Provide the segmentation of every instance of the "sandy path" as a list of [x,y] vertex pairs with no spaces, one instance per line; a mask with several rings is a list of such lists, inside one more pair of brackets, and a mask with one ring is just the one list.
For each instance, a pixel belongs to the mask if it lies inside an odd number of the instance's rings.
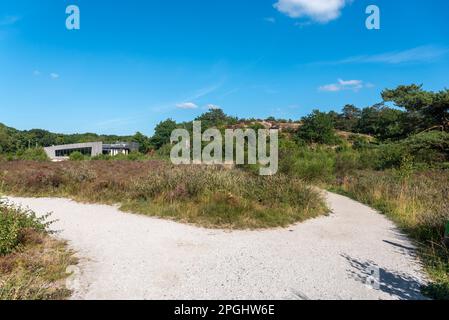
[[[79,204],[66,199],[38,199],[8,198],[13,202],[30,208],[41,214],[53,211],[53,218],[60,220],[52,227],[62,232],[58,235],[67,240],[82,258],[79,266],[81,271],[75,282],[77,288],[73,299],[346,299],[420,299],[419,287],[425,280],[421,267],[414,255],[413,245],[387,219],[365,206],[339,195],[328,194],[328,200],[333,210],[333,214],[297,225],[290,228],[256,232],[209,230],[158,219],[123,213],[111,206]],[[380,276],[378,289],[366,285],[367,274],[377,270]]]

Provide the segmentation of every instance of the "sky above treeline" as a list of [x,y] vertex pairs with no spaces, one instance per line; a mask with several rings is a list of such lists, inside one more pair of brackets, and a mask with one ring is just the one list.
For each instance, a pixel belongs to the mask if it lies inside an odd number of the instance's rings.
[[[69,0],[0,0],[0,122],[19,129],[40,128],[63,133],[90,132],[116,134],[131,134],[137,131],[152,135],[155,124],[167,118],[182,121],[190,120],[212,107],[220,107],[228,114],[240,117],[264,118],[271,116],[296,120],[316,109],[325,111],[340,110],[345,103],[365,107],[381,101],[380,92],[384,89],[412,83],[423,84],[426,90],[440,90],[449,86],[449,2],[445,0],[373,0],[169,0]],[[380,30],[368,30],[365,25],[367,5],[376,4],[380,10]],[[66,8],[71,4],[80,8],[80,30],[66,29]]]

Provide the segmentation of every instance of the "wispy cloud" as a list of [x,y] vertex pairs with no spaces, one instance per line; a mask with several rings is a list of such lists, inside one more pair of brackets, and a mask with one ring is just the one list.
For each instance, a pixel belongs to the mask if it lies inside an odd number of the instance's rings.
[[370,55],[365,55],[355,56],[340,60],[324,62],[320,62],[317,64],[327,64],[331,65],[348,64],[364,64],[369,63],[392,64],[415,63],[421,63],[432,62],[441,58],[449,54],[449,48],[430,45],[427,45],[401,51],[395,51],[386,53]]
[[199,106],[192,102],[182,102],[184,103],[180,103],[176,104],[176,107],[179,109],[186,109],[184,110],[193,109],[197,109],[198,107]]
[[193,101],[199,99],[208,95],[214,92],[219,89],[222,85],[222,82],[206,87],[200,89],[191,96],[184,100],[190,101]]
[[0,17],[0,26],[8,26],[13,25],[21,19],[19,16],[2,16],[4,17]]
[[[192,95],[185,97],[180,98],[176,101],[167,101],[157,105],[151,106],[151,111],[157,113],[165,113],[169,111],[172,111],[176,109],[195,109],[199,108],[197,103],[199,99],[203,98],[211,94],[221,88],[223,84],[223,80],[221,82],[202,88],[196,91]],[[184,102],[178,102],[182,100]]]
[[266,17],[265,16],[264,21],[270,23],[274,23],[272,24],[276,23],[276,19],[273,17]]
[[342,9],[349,3],[350,3],[354,0],[278,0],[274,5],[275,8],[282,13],[292,18],[308,18],[314,21],[322,23],[327,23],[340,17]]
[[60,76],[60,75],[56,73],[52,73],[51,72],[50,77],[55,80],[61,77]]
[[217,90],[222,86],[222,82],[215,84],[210,86],[204,87],[198,90],[191,95],[181,100],[185,102],[174,102],[164,103],[160,105],[152,107],[151,110],[154,112],[163,113],[175,109],[182,109],[186,110],[191,109],[195,109],[199,108],[196,101],[209,95]]
[[38,70],[34,70],[33,73],[34,76],[40,76],[41,74],[42,73]]
[[311,21],[305,21],[301,22],[296,22],[294,25],[299,28],[303,28],[311,25],[314,23]]
[[369,83],[365,83],[364,81],[360,80],[348,80],[338,79],[337,83],[335,83],[324,85],[320,87],[319,88],[320,91],[331,92],[337,92],[345,90],[351,90],[356,92],[364,88],[369,88],[373,87],[373,84]]

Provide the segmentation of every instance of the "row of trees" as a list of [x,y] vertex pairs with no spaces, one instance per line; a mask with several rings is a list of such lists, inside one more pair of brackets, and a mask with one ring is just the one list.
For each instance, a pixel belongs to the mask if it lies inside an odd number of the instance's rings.
[[[382,141],[396,141],[406,138],[411,135],[432,129],[438,129],[449,132],[449,89],[438,92],[423,91],[422,86],[414,85],[400,86],[396,89],[382,91],[383,102],[373,106],[361,109],[353,105],[346,105],[340,113],[333,111],[327,113],[316,110],[301,120],[302,125],[296,134],[298,138],[308,143],[335,144],[337,139],[335,130],[371,135]],[[203,128],[228,126],[241,122],[251,121],[228,116],[220,109],[210,111],[194,120],[202,120]],[[154,136],[150,140],[149,144],[157,149],[170,142],[170,135],[173,130],[180,127],[188,128],[191,123],[178,124],[170,119],[160,123],[156,128]],[[273,118],[268,118],[269,121],[277,121]]]
[[424,91],[421,86],[411,85],[409,86],[400,86],[393,90],[386,90],[382,92],[383,102],[367,108],[360,109],[352,105],[346,105],[340,113],[334,112],[324,113],[316,110],[310,115],[302,119],[303,125],[298,133],[299,138],[307,142],[331,144],[335,141],[335,129],[350,132],[371,135],[382,141],[397,141],[409,137],[410,135],[437,129],[449,133],[449,90],[434,92]]
[[106,143],[112,143],[118,141],[130,141],[135,137],[129,136],[105,135],[100,135],[92,133],[78,134],[57,134],[45,130],[37,129],[22,131],[8,127],[0,123],[0,152],[5,153],[15,153],[26,150],[31,148],[65,144],[79,143],[97,141],[102,141]]
[[[300,139],[308,143],[334,144],[336,139],[335,130],[371,135],[382,141],[395,141],[403,139],[413,134],[432,129],[439,129],[449,133],[449,89],[438,92],[423,91],[422,86],[414,85],[409,86],[400,86],[392,90],[386,90],[382,92],[383,103],[362,109],[352,105],[346,105],[340,113],[333,111],[328,113],[317,111],[301,119],[302,126],[295,134]],[[146,153],[150,150],[158,150],[170,142],[171,132],[177,128],[191,128],[191,122],[177,123],[170,118],[157,125],[153,136],[148,137],[139,132],[132,136],[99,135],[91,133],[70,135],[56,134],[43,130],[20,131],[0,124],[0,152],[15,153],[34,147],[95,141],[101,141],[108,143],[119,141],[131,141],[139,143],[141,152]],[[231,126],[243,122],[255,122],[263,120],[251,119],[240,119],[226,115],[221,109],[212,109],[194,120],[202,121],[203,128]],[[266,121],[291,122],[293,121],[271,118]]]

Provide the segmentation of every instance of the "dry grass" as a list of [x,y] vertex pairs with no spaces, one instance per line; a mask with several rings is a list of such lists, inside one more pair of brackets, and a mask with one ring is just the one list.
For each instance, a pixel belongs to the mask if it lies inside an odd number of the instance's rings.
[[176,166],[160,161],[137,162],[121,161],[92,161],[53,163],[45,163],[18,161],[14,162],[0,162],[0,186],[5,193],[24,196],[46,196],[67,197],[86,202],[111,204],[120,203],[123,210],[177,220],[209,227],[230,228],[264,228],[284,226],[326,213],[327,209],[320,194],[298,179],[280,175],[269,177],[264,177],[240,170],[226,170],[220,167],[186,166]]

